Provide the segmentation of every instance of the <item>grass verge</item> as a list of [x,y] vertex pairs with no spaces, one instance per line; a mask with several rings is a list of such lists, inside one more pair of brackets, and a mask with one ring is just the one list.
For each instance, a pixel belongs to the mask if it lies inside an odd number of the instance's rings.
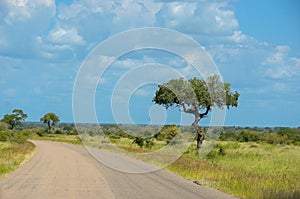
[[[218,189],[241,198],[270,198],[275,199],[292,198],[300,198],[300,172],[299,168],[300,164],[300,146],[286,145],[274,145],[256,142],[235,142],[222,141],[217,143],[214,149],[209,152],[207,156],[199,159],[195,142],[181,157],[171,164],[167,166],[167,169],[182,176],[187,179],[193,180],[199,184],[204,185]],[[146,153],[157,150],[157,143],[151,148],[142,148],[133,143],[131,139],[124,138],[110,140],[117,146],[129,152],[138,153]],[[104,140],[88,140],[97,143],[108,142]]]
[[79,136],[78,135],[74,135],[58,134],[44,134],[41,136],[35,135],[30,137],[30,139],[39,140],[45,140],[49,141],[65,143],[69,144],[82,145],[82,143]]
[[[216,188],[239,197],[244,198],[300,198],[300,172],[299,168],[300,162],[300,147],[294,146],[279,146],[266,144],[252,143],[239,143],[221,142],[214,150],[210,152],[206,158],[199,159],[191,152],[184,155],[166,168],[188,179],[191,179],[205,185]],[[222,153],[219,152],[222,147]]]
[[20,167],[21,164],[30,158],[34,154],[35,146],[35,145],[30,142],[19,143],[11,142],[0,142],[0,178],[4,177],[6,175],[11,172]]

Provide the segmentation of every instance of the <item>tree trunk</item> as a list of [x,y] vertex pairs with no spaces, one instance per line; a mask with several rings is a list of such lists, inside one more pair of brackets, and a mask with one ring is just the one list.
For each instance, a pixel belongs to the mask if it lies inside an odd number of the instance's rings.
[[48,126],[48,132],[50,135],[51,127],[50,122],[51,121],[47,122]]
[[197,148],[200,148],[198,149],[202,148],[203,138],[203,133],[200,127],[198,125],[197,128]]
[[195,115],[195,120],[193,124],[194,127],[196,131],[197,135],[197,148],[200,148],[198,149],[202,148],[203,138],[203,133],[201,129],[198,125],[199,121],[200,121],[200,117],[199,115]]

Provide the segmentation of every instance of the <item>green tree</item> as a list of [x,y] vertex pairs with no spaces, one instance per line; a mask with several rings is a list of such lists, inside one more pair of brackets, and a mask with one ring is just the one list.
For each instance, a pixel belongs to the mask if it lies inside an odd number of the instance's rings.
[[50,112],[52,113],[49,113],[45,114],[41,119],[40,117],[40,121],[44,123],[47,123],[48,129],[48,133],[50,133],[51,129],[52,126],[56,124],[56,123],[60,121],[59,117],[54,113]]
[[203,133],[201,129],[198,124],[202,118],[205,118],[212,109],[213,106],[217,107],[222,108],[226,106],[228,109],[233,106],[237,107],[238,103],[239,93],[230,90],[231,84],[221,82],[219,76],[215,75],[208,78],[207,77],[207,81],[201,80],[196,77],[188,80],[184,80],[183,78],[170,80],[166,83],[159,85],[154,97],[153,100],[154,103],[165,106],[167,108],[174,106],[180,107],[183,112],[190,114],[192,114],[196,117],[192,125],[193,125],[197,133],[197,147],[200,148],[202,147],[203,137]]
[[237,140],[241,142],[248,142],[255,141],[253,142],[260,140],[261,137],[259,133],[255,131],[249,130],[245,130],[241,131],[238,135]]
[[9,125],[10,125],[10,129],[14,129],[16,126],[21,125],[22,121],[26,121],[25,120],[28,116],[20,109],[14,109],[12,114],[5,114],[2,120],[0,121],[6,123]]

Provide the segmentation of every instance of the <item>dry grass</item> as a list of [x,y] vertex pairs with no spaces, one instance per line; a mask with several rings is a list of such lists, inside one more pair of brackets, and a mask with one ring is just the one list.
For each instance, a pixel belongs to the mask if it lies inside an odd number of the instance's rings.
[[80,137],[78,135],[74,135],[58,134],[43,134],[43,136],[39,136],[35,135],[36,136],[31,136],[30,139],[39,140],[45,140],[49,141],[65,143],[70,144],[82,145],[82,143]]
[[0,178],[3,177],[9,173],[20,167],[20,165],[31,157],[34,153],[35,145],[29,142],[20,143],[8,142],[0,142]]

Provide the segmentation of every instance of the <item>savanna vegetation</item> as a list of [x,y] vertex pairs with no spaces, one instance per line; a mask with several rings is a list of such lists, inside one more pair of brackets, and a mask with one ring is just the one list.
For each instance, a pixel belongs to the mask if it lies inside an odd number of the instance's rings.
[[[224,127],[216,145],[205,157],[199,157],[198,154],[196,135],[193,143],[184,153],[181,157],[166,168],[196,183],[216,188],[242,198],[299,198],[300,184],[298,180],[300,177],[299,167],[300,163],[300,128],[277,127],[273,128],[243,127]],[[180,132],[180,127],[173,125],[168,125],[163,127],[155,126],[151,127],[142,125],[138,127],[125,127],[131,131],[128,133],[123,126],[112,124],[100,125],[94,125],[89,131],[85,131],[79,138],[77,129],[74,124],[64,123],[59,123],[52,127],[49,133],[48,126],[41,123],[23,123],[13,130],[10,129],[8,124],[0,122],[0,175],[2,176],[15,169],[34,152],[34,146],[26,139],[39,139],[69,143],[74,144],[81,144],[81,139],[94,139],[95,142],[111,143],[125,150],[138,153],[143,153],[157,150],[168,144],[172,144],[172,138]],[[207,129],[205,126],[202,130],[205,136]],[[158,133],[152,133],[158,130]]]
[[[92,147],[97,147],[107,150],[111,150],[111,146],[116,146],[124,151],[138,153],[146,153],[156,151],[167,146],[182,144],[187,137],[191,144],[180,155],[173,163],[168,165],[167,169],[193,181],[197,184],[210,186],[243,198],[300,198],[300,173],[299,169],[300,163],[300,127],[296,128],[278,127],[274,128],[244,127],[226,127],[222,128],[216,127],[214,131],[209,131],[207,127],[198,127],[200,120],[206,117],[213,107],[228,108],[238,106],[239,93],[231,90],[229,83],[222,84],[217,76],[211,76],[206,83],[196,78],[188,80],[178,79],[159,85],[152,102],[168,108],[172,106],[179,107],[181,111],[195,115],[195,119],[191,127],[185,127],[173,125],[160,126],[101,124],[79,124],[76,129],[74,124],[64,123],[59,123],[60,119],[55,113],[47,113],[40,118],[40,123],[24,123],[27,116],[21,109],[14,110],[12,114],[5,115],[0,124],[0,148],[1,152],[0,163],[0,176],[16,168],[32,153],[34,146],[26,141],[30,139],[38,139],[77,144],[85,143]],[[217,140],[212,150],[208,151],[204,156],[198,156],[206,143],[213,143]],[[159,161],[154,159],[151,163],[159,165]],[[173,151],[169,149],[166,153],[173,155]]]
[[48,124],[46,129],[43,125],[36,123],[24,123],[27,116],[21,109],[14,109],[11,114],[5,114],[0,123],[0,178],[13,171],[19,167],[22,163],[30,158],[34,154],[35,148],[34,144],[28,141],[28,139],[39,139],[69,143],[74,144],[81,144],[80,140],[74,127],[74,125],[66,124],[60,127],[54,128],[55,124],[59,121],[59,117],[52,113],[46,114],[40,119],[44,118],[41,121]]
[[[204,157],[198,157],[197,141],[195,136],[194,143],[185,151],[181,157],[171,164],[166,168],[198,184],[213,187],[242,198],[299,198],[300,194],[300,185],[299,181],[300,175],[299,167],[300,163],[300,128],[277,127],[273,128],[243,127],[224,127],[222,132],[214,148]],[[101,128],[90,128],[94,130],[87,132],[87,137],[83,136],[82,139],[89,139],[88,142],[93,142],[112,143],[127,151],[138,153],[146,153],[160,149],[168,144],[172,144],[172,138],[179,133],[181,128],[175,125],[170,125],[162,127],[157,134],[151,136],[152,132],[158,129],[157,127],[142,126],[138,128],[134,127],[126,127],[128,130],[127,134],[124,127],[116,125],[101,125]],[[208,128],[203,128],[204,137],[206,133]],[[100,137],[106,134],[106,139]],[[136,137],[138,134],[143,136]]]

